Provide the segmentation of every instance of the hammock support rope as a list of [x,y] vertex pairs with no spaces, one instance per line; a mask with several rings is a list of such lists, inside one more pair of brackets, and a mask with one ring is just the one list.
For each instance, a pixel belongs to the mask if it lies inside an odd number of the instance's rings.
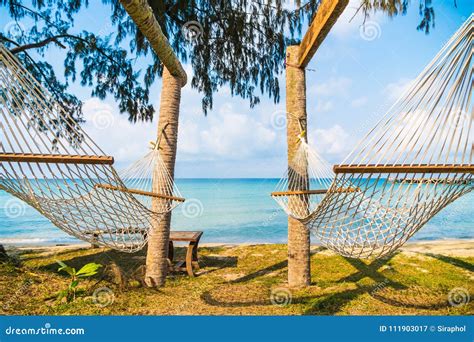
[[[287,173],[281,179],[277,185],[275,191],[270,194],[273,198],[285,211],[289,215],[294,218],[303,222],[311,217],[317,209],[321,200],[331,187],[331,183],[335,176],[332,171],[328,163],[313,149],[307,143],[303,130],[299,137],[299,146],[292,163],[293,167],[288,167]],[[345,191],[343,188],[337,191]]]

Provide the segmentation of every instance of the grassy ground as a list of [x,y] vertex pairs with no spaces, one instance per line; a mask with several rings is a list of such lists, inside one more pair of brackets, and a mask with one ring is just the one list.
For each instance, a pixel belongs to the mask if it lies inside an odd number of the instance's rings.
[[[139,281],[143,270],[144,252],[130,255],[102,249],[76,249],[57,252],[45,251],[17,251],[16,260],[0,264],[0,314],[39,314],[58,315],[81,314],[108,314],[231,315],[379,315],[417,314],[422,315],[462,315],[474,313],[474,304],[464,299],[474,294],[474,256],[457,257],[419,252],[402,252],[385,259],[365,262],[341,257],[319,247],[314,248],[312,258],[312,285],[307,289],[289,290],[285,283],[287,269],[285,245],[254,245],[246,246],[200,248],[200,263],[202,267],[198,277],[190,278],[183,274],[172,274],[168,279],[166,286],[159,290],[143,288]],[[99,274],[78,285],[85,292],[73,302],[58,301],[53,296],[68,285],[67,277],[57,272],[56,259],[78,268],[89,262],[96,262],[104,265]],[[99,301],[93,295],[95,289],[108,287],[112,292],[100,292]],[[469,302],[458,306],[450,305],[449,298],[453,301]]]

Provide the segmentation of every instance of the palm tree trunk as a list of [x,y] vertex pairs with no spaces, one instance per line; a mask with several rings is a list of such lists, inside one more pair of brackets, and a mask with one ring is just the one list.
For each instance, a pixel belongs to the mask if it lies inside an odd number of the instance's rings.
[[0,244],[0,262],[3,262],[8,260],[8,255],[3,245]]
[[[187,82],[187,76],[180,62],[162,31],[147,0],[119,0],[142,34],[146,37],[155,53],[164,65],[158,134],[162,134],[160,145],[161,156],[171,178],[174,179],[174,170],[177,146],[178,124],[181,89]],[[151,287],[158,287],[163,285],[165,281],[168,267],[167,258],[171,216],[171,211],[160,220],[152,223],[149,238],[146,263],[145,283]],[[160,192],[160,178],[157,171],[153,178],[153,190]],[[158,212],[164,206],[158,199],[153,199],[151,208]]]
[[187,76],[180,62],[174,52],[167,39],[164,35],[159,24],[156,19],[151,8],[148,4],[147,0],[120,0],[122,5],[141,32],[147,39],[157,56],[173,76],[180,78],[182,87],[187,83]]
[[[158,129],[158,135],[162,135],[160,141],[160,154],[172,180],[174,179],[174,170],[177,147],[178,129],[179,111],[181,92],[181,80],[177,77],[172,76],[168,70],[164,67],[162,82],[162,87]],[[167,212],[161,220],[153,223],[149,235],[146,265],[145,283],[150,287],[158,287],[163,285],[165,281],[168,268],[168,264],[167,260],[171,218],[171,212]],[[153,191],[162,192],[162,186],[158,170],[156,170],[153,179]],[[152,210],[156,211],[160,211],[164,204],[159,201],[167,201],[155,198],[152,201]]]
[[[298,62],[299,52],[299,46],[287,46],[286,65],[286,100],[287,122],[288,168],[298,172],[301,175],[307,178],[307,169],[299,165],[293,165],[294,157],[299,145],[299,141],[298,137],[301,132],[301,128],[306,131],[306,121],[307,117],[306,108],[306,96],[305,73],[304,68],[299,68],[295,66]],[[301,287],[309,285],[311,280],[310,269],[310,238],[309,231],[302,223],[290,217],[288,219],[288,283],[290,287]],[[299,189],[293,188],[298,185],[294,185],[289,178],[289,186],[290,190],[307,190],[308,182],[299,183]],[[290,207],[293,201],[305,201],[295,197],[289,202]]]

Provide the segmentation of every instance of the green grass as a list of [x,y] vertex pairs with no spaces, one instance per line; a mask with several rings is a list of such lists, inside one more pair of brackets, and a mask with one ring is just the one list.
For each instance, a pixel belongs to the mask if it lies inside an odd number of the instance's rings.
[[[344,315],[465,315],[474,313],[473,302],[458,306],[449,305],[449,292],[457,288],[473,297],[474,257],[453,257],[416,253],[399,253],[382,260],[363,261],[343,258],[321,248],[315,248],[312,257],[312,285],[304,289],[288,289],[286,285],[286,245],[255,245],[229,247],[199,248],[201,269],[197,278],[191,278],[183,274],[170,274],[166,286],[160,289],[147,289],[140,284],[145,261],[144,252],[128,254],[102,249],[85,249],[67,250],[55,254],[45,251],[18,251],[17,260],[0,264],[0,314],[10,314],[69,315],[73,314],[134,315],[142,314],[193,315]],[[58,302],[53,296],[68,285],[68,279],[57,271],[55,260],[61,260],[74,267],[79,268],[90,261],[105,265],[99,274],[82,282],[80,287],[85,294],[72,303]],[[102,307],[94,301],[94,290],[105,287],[113,291],[113,303]],[[178,258],[182,257],[183,250],[179,250]]]

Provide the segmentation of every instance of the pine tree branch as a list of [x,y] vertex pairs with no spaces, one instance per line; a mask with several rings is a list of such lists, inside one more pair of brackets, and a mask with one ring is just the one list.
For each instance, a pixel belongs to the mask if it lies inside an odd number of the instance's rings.
[[16,54],[30,49],[39,48],[53,42],[57,44],[60,47],[64,49],[67,47],[58,41],[59,38],[74,37],[67,34],[63,34],[65,35],[58,35],[44,39],[44,40],[34,43],[27,44],[19,46],[15,48],[11,49],[11,53]]
[[[54,42],[62,48],[67,48],[63,44],[56,40],[62,38],[66,38],[75,39],[83,42],[89,45],[91,44],[91,42],[81,37],[69,34],[62,34],[51,37],[47,38],[42,41],[35,43],[27,44],[20,46],[17,43],[6,38],[5,39],[14,44],[18,47],[9,50],[14,54],[25,51],[29,49],[37,48],[42,47],[52,42]],[[105,57],[113,63],[118,64],[112,57],[107,54],[101,49],[95,45],[95,50]]]

